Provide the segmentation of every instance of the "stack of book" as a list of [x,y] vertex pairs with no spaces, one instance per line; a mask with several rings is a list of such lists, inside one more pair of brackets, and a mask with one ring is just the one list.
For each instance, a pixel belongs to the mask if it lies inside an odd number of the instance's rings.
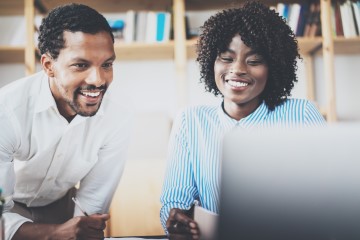
[[[171,25],[171,14],[168,12],[142,11],[137,12],[132,10],[126,12],[124,19],[112,20],[108,20],[113,30],[115,36],[116,41],[122,41],[128,43],[136,42],[151,43],[159,43],[166,42],[170,40]],[[124,24],[115,24],[120,22]]]
[[321,30],[320,7],[320,2],[307,2],[299,4],[297,3],[290,4],[286,3],[278,3],[277,6],[270,7],[279,13],[279,15],[283,17],[291,28],[296,36],[305,37],[310,37],[321,36]]
[[[279,3],[271,8],[278,12],[287,22],[295,34],[296,36],[305,37],[310,37],[321,36],[320,2],[316,1],[310,1],[299,4],[297,3],[290,4],[286,3]],[[356,37],[360,35],[360,1],[353,1],[347,0],[345,1],[332,1],[331,10],[331,25],[334,36],[343,36],[346,38]]]
[[338,2],[333,2],[331,8],[332,13],[331,15],[333,36],[343,36],[346,38],[350,38],[355,37],[360,35],[360,1],[355,2],[348,0],[342,3]]

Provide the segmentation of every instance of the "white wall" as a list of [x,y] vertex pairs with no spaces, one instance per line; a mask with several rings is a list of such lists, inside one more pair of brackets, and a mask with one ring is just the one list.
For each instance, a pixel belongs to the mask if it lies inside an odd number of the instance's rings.
[[[163,61],[119,61],[114,64],[114,80],[111,89],[113,96],[121,101],[125,101],[132,106],[136,112],[162,111],[167,112],[171,116],[178,110],[173,108],[176,104],[176,82],[175,67],[173,62],[168,59]],[[360,83],[359,79],[360,73],[360,56],[336,56],[335,61],[336,92],[337,110],[340,121],[360,120]],[[203,85],[199,83],[199,73],[197,63],[193,60],[188,60],[187,82],[188,88],[187,97],[189,105],[200,104],[216,104],[220,101],[211,94],[205,93]],[[0,87],[12,81],[25,76],[25,69],[23,64],[0,64]],[[321,57],[316,57],[315,62],[315,67],[316,89],[317,99],[320,105],[325,104],[325,87],[323,69],[322,70],[323,63]],[[306,98],[306,83],[304,66],[300,61],[298,71],[299,81],[295,86],[292,97]]]

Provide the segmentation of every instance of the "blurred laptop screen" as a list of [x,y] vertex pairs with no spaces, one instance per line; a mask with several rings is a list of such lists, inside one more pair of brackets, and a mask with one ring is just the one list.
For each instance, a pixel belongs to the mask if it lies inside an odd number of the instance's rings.
[[219,232],[218,239],[271,240],[334,240],[360,239],[360,125],[356,124],[332,125],[323,128],[285,129],[275,128],[252,131],[237,129],[225,137],[224,141],[221,190]]

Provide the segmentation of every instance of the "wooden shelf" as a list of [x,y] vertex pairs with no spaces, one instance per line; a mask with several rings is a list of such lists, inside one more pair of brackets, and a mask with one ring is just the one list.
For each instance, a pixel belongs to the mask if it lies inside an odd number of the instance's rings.
[[317,50],[321,49],[322,45],[322,38],[320,37],[311,38],[305,37],[298,37],[297,39],[298,41],[299,51],[301,55],[306,55],[315,53]]
[[187,58],[190,59],[195,59],[197,55],[196,54],[196,50],[197,38],[189,40],[186,41]]
[[135,0],[137,1],[129,0],[107,0],[106,2],[98,0],[40,0],[36,0],[41,4],[42,4],[44,8],[48,11],[57,6],[64,4],[71,3],[69,2],[77,3],[81,3],[89,6],[95,9],[100,12],[104,13],[115,12],[124,12],[130,9],[135,10],[172,10],[172,0],[158,0],[154,1],[144,0]]
[[[160,10],[164,10],[171,11],[172,7],[172,0],[155,0],[157,1],[141,0],[132,1],[126,0],[108,0],[105,2],[98,0],[35,0],[30,0],[34,2],[36,7],[44,10],[42,11],[48,11],[52,9],[57,6],[70,3],[81,3],[89,6],[103,13],[118,12],[124,12],[130,9],[135,10],[151,10],[155,11]],[[0,15],[24,15],[24,0],[0,0]]]
[[[130,43],[132,44],[116,43],[115,46],[115,51],[117,56],[117,60],[133,60],[172,59],[174,58],[174,43],[175,42],[171,41],[167,43],[156,43],[152,44],[140,43]],[[0,46],[0,63],[24,63],[25,47],[21,46]]]
[[115,43],[115,49],[117,60],[151,60],[158,59],[156,60],[163,59],[174,59],[174,43],[175,42],[171,41],[166,43],[155,43],[151,44],[147,43],[128,43],[130,44],[122,43]]
[[24,15],[24,0],[1,0],[0,3],[0,15]]
[[0,63],[24,63],[25,57],[25,47],[23,46],[0,46]]
[[360,52],[360,37],[348,38],[341,37],[337,37],[335,38],[334,39],[334,50],[336,54],[359,54]]
[[[200,10],[213,10],[224,9],[228,8],[239,7],[245,3],[245,1],[224,0],[185,0],[186,9],[189,10],[195,10],[193,11]],[[263,0],[262,3],[269,6],[271,5],[275,5],[280,1],[273,0]],[[300,1],[298,0],[284,0],[280,2],[287,3],[295,3]]]

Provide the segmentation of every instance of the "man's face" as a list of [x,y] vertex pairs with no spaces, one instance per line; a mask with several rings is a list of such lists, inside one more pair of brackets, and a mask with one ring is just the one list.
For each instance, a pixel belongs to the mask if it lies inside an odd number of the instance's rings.
[[51,70],[51,74],[48,73],[50,81],[50,88],[57,104],[58,110],[65,118],[70,119],[77,114],[84,116],[91,116],[95,115],[99,108],[105,92],[113,79],[113,70],[112,66],[115,59],[115,54],[111,36],[106,32],[100,32],[96,34],[91,34],[80,32],[72,32],[64,31],[64,36],[65,46],[60,51],[58,58],[55,60],[49,57],[49,61]]

